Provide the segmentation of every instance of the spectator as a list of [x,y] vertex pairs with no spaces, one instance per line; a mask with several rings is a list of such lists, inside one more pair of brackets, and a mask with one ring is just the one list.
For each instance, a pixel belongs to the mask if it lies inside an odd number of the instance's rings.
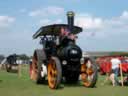
[[113,86],[118,85],[118,78],[119,68],[119,64],[121,64],[121,62],[118,58],[114,57],[111,59],[112,69],[112,75],[111,73],[110,77],[115,80],[112,80]]

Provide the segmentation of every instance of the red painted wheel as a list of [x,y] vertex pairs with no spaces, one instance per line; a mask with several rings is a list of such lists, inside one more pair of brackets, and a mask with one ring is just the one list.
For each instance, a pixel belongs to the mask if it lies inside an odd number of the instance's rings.
[[32,66],[31,71],[30,78],[35,81],[37,80],[37,70],[38,72],[37,65],[37,56],[35,55],[33,55],[32,62]]
[[43,60],[42,59],[44,55],[41,53],[43,53],[42,50],[35,50],[32,60],[31,71],[30,78],[35,81],[36,81],[37,84],[44,83],[45,79],[46,78],[41,76],[42,66],[41,65],[43,64]]

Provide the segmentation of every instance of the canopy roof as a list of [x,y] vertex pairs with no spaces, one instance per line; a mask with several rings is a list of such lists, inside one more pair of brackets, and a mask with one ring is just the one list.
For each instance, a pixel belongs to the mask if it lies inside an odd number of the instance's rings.
[[[60,34],[62,26],[64,28],[68,28],[69,25],[65,24],[52,24],[54,25],[42,26],[33,36],[34,39],[38,38],[39,36],[50,35],[55,35],[56,36]],[[73,26],[72,33],[73,34],[77,34],[81,32],[82,32],[82,28],[77,26]]]

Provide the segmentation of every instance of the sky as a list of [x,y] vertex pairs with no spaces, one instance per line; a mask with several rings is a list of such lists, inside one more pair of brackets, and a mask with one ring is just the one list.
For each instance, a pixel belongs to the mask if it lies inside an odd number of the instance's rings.
[[24,53],[28,55],[32,55],[35,48],[42,48],[42,47],[39,43],[39,39],[33,39],[32,36],[41,26],[49,25],[50,24],[67,23],[67,19],[66,14],[67,11],[74,11],[75,13],[75,25],[76,25],[83,28],[83,32],[81,32],[78,36],[77,43],[83,50],[84,51],[128,51],[128,5],[127,7],[128,1],[126,0],[1,0],[0,3],[0,54],[8,55],[13,53],[22,54]]

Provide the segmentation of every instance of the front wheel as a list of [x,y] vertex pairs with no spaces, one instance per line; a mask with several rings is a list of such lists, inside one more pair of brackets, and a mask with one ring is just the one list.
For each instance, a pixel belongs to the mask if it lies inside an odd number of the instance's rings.
[[85,58],[84,62],[81,66],[81,78],[83,82],[83,85],[86,87],[94,87],[96,83],[98,75],[97,65],[96,64],[94,60],[90,58]]
[[56,57],[51,57],[50,61],[49,59],[48,68],[48,83],[50,88],[53,89],[57,89],[61,81],[62,77],[62,71],[61,64],[58,58]]

